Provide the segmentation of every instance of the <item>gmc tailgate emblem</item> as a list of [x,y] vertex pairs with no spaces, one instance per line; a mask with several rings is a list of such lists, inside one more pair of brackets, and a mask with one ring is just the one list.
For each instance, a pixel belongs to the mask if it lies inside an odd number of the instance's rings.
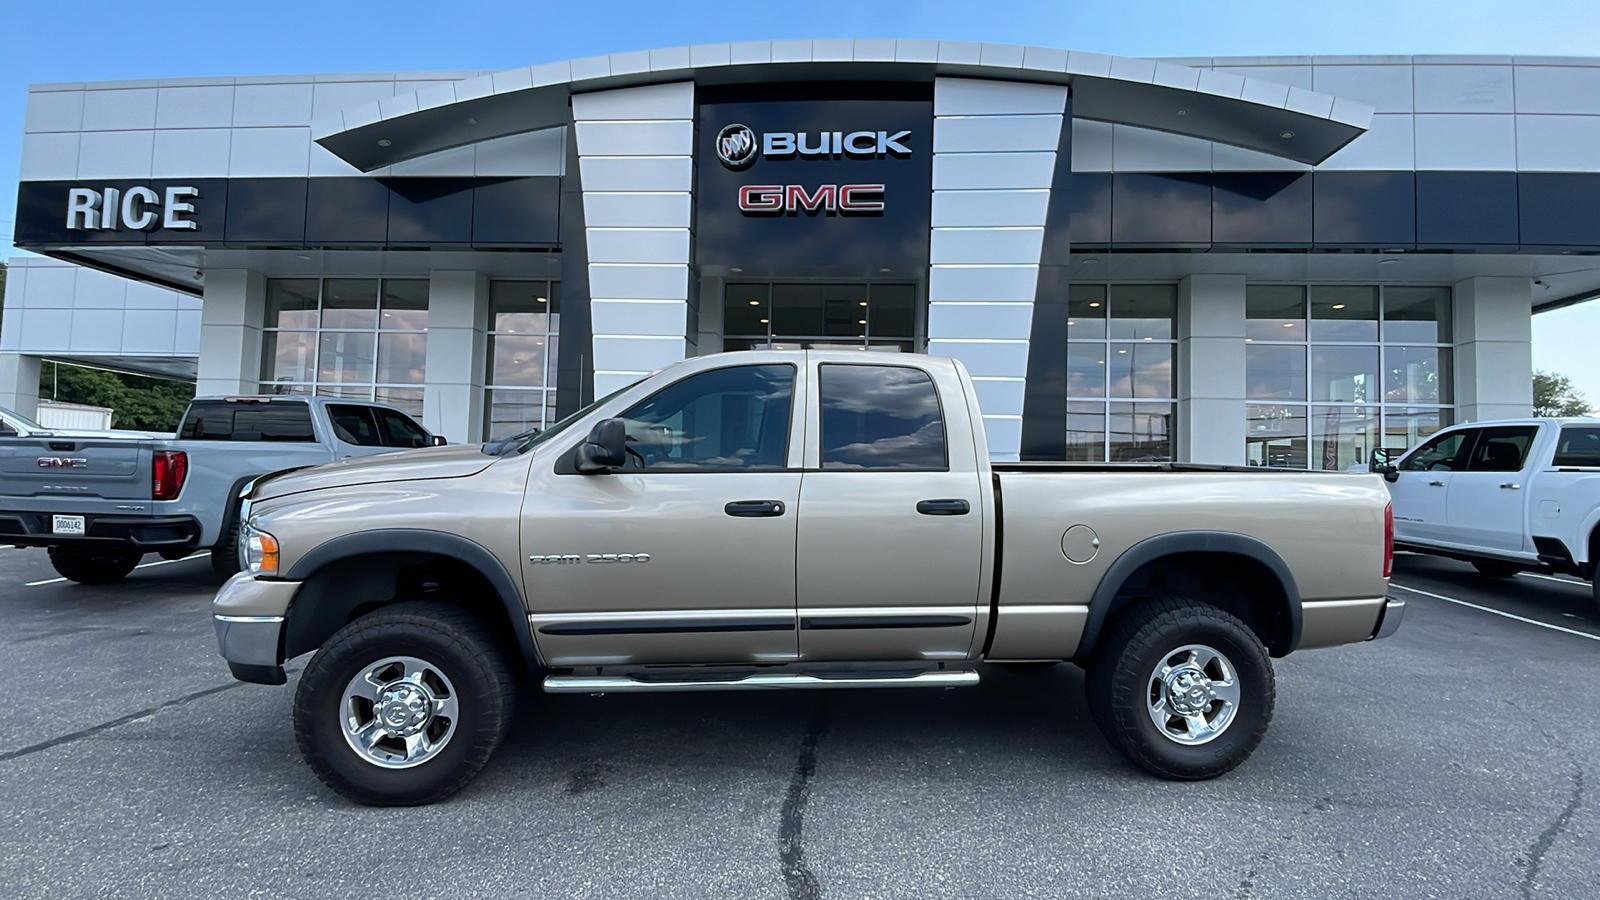
[[36,462],[39,468],[87,468],[88,462],[87,458],[39,457]]

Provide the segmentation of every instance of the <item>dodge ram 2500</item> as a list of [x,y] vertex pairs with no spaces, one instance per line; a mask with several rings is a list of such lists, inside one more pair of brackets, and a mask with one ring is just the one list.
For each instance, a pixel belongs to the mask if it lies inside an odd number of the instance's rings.
[[938,357],[835,351],[751,351],[694,358],[668,367],[540,432],[483,446],[445,447],[334,463],[259,481],[246,498],[240,549],[247,568],[224,585],[212,605],[221,653],[239,680],[285,684],[284,660],[315,650],[296,687],[294,726],[306,761],[331,788],[364,804],[425,804],[457,791],[478,772],[508,729],[521,676],[535,674],[549,693],[971,686],[981,677],[975,663],[1071,661],[1085,667],[1089,707],[1108,741],[1144,770],[1169,779],[1213,778],[1239,765],[1259,743],[1274,711],[1273,656],[1387,636],[1399,626],[1404,605],[1389,597],[1388,495],[1379,476],[1159,463],[991,463],[974,383],[960,363]]

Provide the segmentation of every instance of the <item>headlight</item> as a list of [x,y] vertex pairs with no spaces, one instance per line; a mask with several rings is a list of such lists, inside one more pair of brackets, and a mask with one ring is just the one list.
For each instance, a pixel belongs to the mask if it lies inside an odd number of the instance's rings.
[[278,572],[279,556],[278,542],[274,536],[255,527],[253,523],[247,523],[241,527],[240,536],[239,559],[244,568],[253,575],[276,576]]

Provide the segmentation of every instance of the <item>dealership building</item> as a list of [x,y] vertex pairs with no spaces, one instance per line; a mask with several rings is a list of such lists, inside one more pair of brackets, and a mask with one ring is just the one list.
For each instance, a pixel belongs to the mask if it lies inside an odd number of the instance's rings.
[[195,380],[201,394],[310,393],[394,402],[452,441],[483,440],[542,425],[659,367],[688,356],[752,348],[858,348],[955,356],[972,372],[995,459],[1162,460],[1340,469],[1454,423],[1529,414],[1531,315],[1600,294],[1600,59],[1527,57],[1284,57],[1151,60],[1033,47],[916,40],[780,40],[627,52],[503,71],[218,77],[33,85],[28,95],[15,243],[38,256],[12,258],[0,336],[0,406],[31,412],[44,359]]

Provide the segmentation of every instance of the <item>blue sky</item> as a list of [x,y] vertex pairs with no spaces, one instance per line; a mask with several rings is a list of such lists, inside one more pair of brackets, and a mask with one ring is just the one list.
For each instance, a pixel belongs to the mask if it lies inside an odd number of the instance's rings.
[[[25,0],[7,9],[6,52],[0,56],[0,173],[17,172],[27,84],[41,82],[302,72],[497,69],[616,51],[719,41],[808,37],[889,37],[957,39],[1063,47],[1132,56],[1188,56],[1395,53],[1600,55],[1600,3],[1595,0],[1320,0],[1119,0],[1115,2],[967,0],[816,0],[794,3],[605,0],[601,2],[409,2],[361,3],[223,0],[150,3]],[[1600,302],[1536,318],[1535,366],[1570,374],[1592,399],[1600,403],[1600,355],[1592,350],[1600,329]],[[0,241],[9,248],[15,207],[14,177],[0,179]]]

